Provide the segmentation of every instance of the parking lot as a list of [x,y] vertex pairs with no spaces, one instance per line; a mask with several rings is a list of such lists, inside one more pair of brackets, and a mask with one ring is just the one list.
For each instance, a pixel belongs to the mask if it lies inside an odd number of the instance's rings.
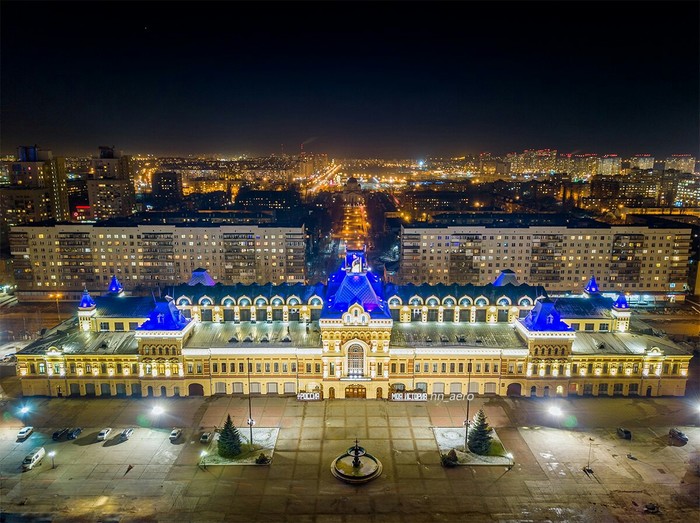
[[[137,399],[33,399],[8,403],[0,427],[0,493],[5,521],[77,520],[82,521],[358,521],[452,521],[467,515],[473,521],[517,520],[548,521],[639,521],[644,503],[658,503],[666,521],[697,521],[699,483],[692,469],[700,444],[698,410],[691,412],[685,399],[597,399],[562,401],[563,412],[579,420],[574,428],[561,427],[561,421],[550,419],[541,401],[494,398],[475,400],[473,410],[483,406],[489,421],[508,450],[515,456],[516,467],[460,467],[448,470],[441,466],[431,426],[461,426],[465,415],[463,402],[394,403],[383,401],[344,400],[302,403],[293,398],[255,397],[252,402],[256,427],[280,427],[272,466],[198,466],[203,444],[199,443],[200,432],[222,425],[228,413],[238,427],[244,427],[248,414],[247,398],[225,396],[208,398]],[[384,474],[371,483],[360,487],[343,484],[330,474],[330,464],[355,438],[384,464]],[[48,455],[33,471],[21,472],[22,458],[37,445],[56,452],[54,469]],[[83,426],[83,432],[76,440],[55,442],[50,437],[57,428]],[[688,445],[674,446],[667,437],[669,425],[678,425],[689,437]],[[24,443],[16,440],[17,431],[24,423],[34,425],[35,431]],[[632,433],[631,441],[618,437],[615,425],[624,424]],[[183,427],[183,436],[173,444],[168,437],[172,427]],[[119,441],[119,432],[130,425],[136,429],[128,441]],[[106,426],[114,428],[107,441],[97,441],[97,433]],[[23,403],[31,408],[23,420],[16,412]],[[159,416],[152,413],[156,403],[165,409]],[[582,471],[588,465],[593,474]]]

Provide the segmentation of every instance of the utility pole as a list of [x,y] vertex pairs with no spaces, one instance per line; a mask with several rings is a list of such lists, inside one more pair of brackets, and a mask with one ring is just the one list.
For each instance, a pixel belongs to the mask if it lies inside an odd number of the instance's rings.
[[254,421],[252,417],[252,401],[251,388],[250,375],[251,367],[250,358],[247,358],[247,364],[248,386],[249,392],[248,396],[249,402],[248,400],[249,406],[249,415],[248,422],[250,429],[250,445],[253,446],[253,429]]
[[465,434],[464,449],[467,453],[468,445],[468,437],[470,425],[469,413],[470,407],[470,401],[469,397],[470,391],[470,385],[472,366],[472,361],[473,360],[469,359],[467,368],[468,372],[468,382],[466,398],[467,405],[466,406],[466,418],[464,423],[465,425]]

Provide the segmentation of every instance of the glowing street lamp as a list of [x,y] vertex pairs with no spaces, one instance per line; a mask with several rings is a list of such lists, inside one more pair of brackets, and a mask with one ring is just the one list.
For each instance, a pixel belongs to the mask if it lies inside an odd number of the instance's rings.
[[53,293],[48,295],[49,298],[55,298],[56,300],[57,315],[58,317],[58,323],[61,323],[60,313],[59,302],[59,298],[61,298],[64,296],[60,293]]
[[55,457],[56,453],[55,451],[51,451],[50,453],[49,451],[49,457],[51,458],[52,464],[52,469],[55,469]]
[[161,415],[164,411],[164,409],[160,406],[154,406],[152,410],[152,413],[155,415]]
[[204,466],[205,469],[206,467],[205,457],[207,456],[207,452],[203,450],[203,451],[200,452],[200,465]]
[[548,412],[553,416],[557,417],[561,417],[562,413],[562,411],[559,407],[553,406],[548,409]]

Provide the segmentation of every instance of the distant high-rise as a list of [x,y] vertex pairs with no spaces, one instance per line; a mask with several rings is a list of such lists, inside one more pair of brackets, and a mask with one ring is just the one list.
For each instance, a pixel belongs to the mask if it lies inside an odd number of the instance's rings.
[[6,237],[7,228],[17,225],[40,222],[51,219],[59,221],[69,220],[69,212],[66,176],[65,159],[60,157],[54,158],[50,150],[42,150],[35,146],[19,146],[18,151],[18,161],[11,164],[9,176],[9,184],[0,188],[0,224],[4,230],[0,236]]
[[655,158],[649,154],[639,154],[630,158],[630,168],[635,169],[646,170],[654,168],[654,164]]
[[99,156],[91,160],[90,176],[87,183],[89,203],[91,210],[92,218],[100,220],[120,216],[129,216],[134,212],[135,202],[134,173],[134,163],[131,156],[116,153],[113,147],[99,146]]
[[183,192],[183,179],[182,172],[167,171],[165,172],[157,172],[152,175],[152,196],[156,204],[160,207],[166,207],[169,205],[176,205],[182,200]]
[[695,170],[696,158],[688,154],[676,154],[678,155],[673,155],[667,158],[665,162],[665,170],[673,169],[679,171],[683,173],[694,173]]
[[598,159],[598,169],[597,174],[601,175],[610,176],[619,175],[621,170],[621,157],[615,154],[609,154],[602,157]]

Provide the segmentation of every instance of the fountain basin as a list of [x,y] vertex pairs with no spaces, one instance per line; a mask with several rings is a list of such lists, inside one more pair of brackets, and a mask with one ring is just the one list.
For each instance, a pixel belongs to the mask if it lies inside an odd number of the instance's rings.
[[[382,465],[380,461],[370,454],[366,453],[356,458],[356,456],[346,452],[334,460],[331,465],[331,472],[337,478],[347,483],[354,484],[360,484],[369,482],[379,476],[382,472]],[[359,465],[357,466],[352,463],[359,459]]]

